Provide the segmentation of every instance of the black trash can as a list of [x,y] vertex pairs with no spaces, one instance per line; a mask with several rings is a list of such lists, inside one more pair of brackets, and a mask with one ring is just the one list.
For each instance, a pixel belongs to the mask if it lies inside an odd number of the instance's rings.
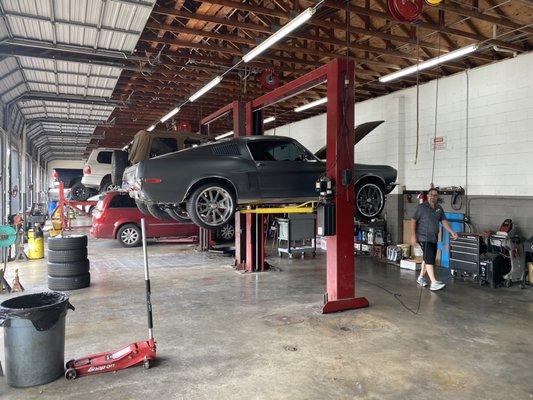
[[66,294],[57,292],[45,292],[15,297],[0,303],[0,324],[4,327],[5,369],[8,384],[13,387],[29,387],[48,383],[63,375],[64,371],[65,319],[68,309],[74,310]]

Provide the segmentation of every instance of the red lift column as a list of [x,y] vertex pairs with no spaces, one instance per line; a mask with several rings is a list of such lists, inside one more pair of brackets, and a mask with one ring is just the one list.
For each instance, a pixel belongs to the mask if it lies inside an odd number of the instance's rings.
[[[264,271],[265,267],[265,249],[264,226],[264,216],[259,214],[245,214],[245,229],[246,251],[245,270],[248,272],[255,272]],[[262,111],[253,109],[251,102],[246,104],[246,117],[245,122],[246,136],[259,135],[263,135]]]
[[335,206],[336,234],[327,238],[327,288],[323,313],[328,313],[365,307],[369,306],[368,300],[363,297],[355,298],[354,226],[354,212],[355,208],[353,179],[345,185],[342,184],[343,176],[343,171],[349,171],[353,176],[354,160],[354,113],[355,109],[354,98],[354,64],[353,60],[337,59],[327,64],[327,135],[326,139],[327,147],[327,176],[335,183]]

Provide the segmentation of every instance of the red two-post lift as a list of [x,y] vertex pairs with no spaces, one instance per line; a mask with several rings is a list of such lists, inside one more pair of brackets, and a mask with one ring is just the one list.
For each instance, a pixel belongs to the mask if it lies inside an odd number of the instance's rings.
[[[354,163],[354,146],[346,144],[355,144],[354,131],[355,122],[354,83],[355,64],[353,60],[335,59],[327,64],[292,81],[246,104],[246,135],[262,134],[262,118],[260,118],[260,110],[325,82],[327,86],[327,151],[326,174],[335,184],[335,205],[336,235],[327,237],[327,285],[323,313],[329,313],[351,309],[363,308],[370,305],[365,297],[355,297],[354,223],[353,218],[355,206],[354,201],[354,187],[352,182],[343,183],[343,172],[353,171]],[[255,246],[262,246],[264,242],[261,237]],[[263,255],[265,249],[260,249],[256,254]],[[262,265],[256,266],[260,270]]]
[[[246,135],[263,135],[262,109],[275,104],[326,82],[327,86],[327,151],[326,174],[335,184],[335,207],[336,235],[327,237],[327,285],[323,313],[330,313],[369,306],[367,298],[355,296],[354,224],[353,217],[355,208],[353,182],[343,182],[343,172],[353,171],[354,161],[354,146],[346,144],[355,144],[354,135],[355,118],[354,87],[354,76],[355,64],[353,60],[335,59],[327,64],[245,104],[245,118],[243,118],[242,103],[236,102],[230,104],[201,121],[205,123],[211,122],[233,109],[234,136],[242,135],[244,121]],[[236,239],[241,228],[245,228],[246,246],[241,241],[236,243],[236,263],[238,268],[241,264],[248,272],[264,271],[265,262],[263,217],[259,215],[245,214],[246,223],[236,222]]]

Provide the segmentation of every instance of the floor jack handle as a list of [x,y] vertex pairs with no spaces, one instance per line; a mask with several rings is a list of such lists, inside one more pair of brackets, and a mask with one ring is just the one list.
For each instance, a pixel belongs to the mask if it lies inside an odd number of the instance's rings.
[[151,293],[149,273],[148,264],[148,259],[146,237],[146,233],[145,220],[143,217],[141,220],[142,244],[143,248],[144,268],[145,277],[146,299],[148,325],[149,339],[154,339],[153,330],[153,319],[152,314]]

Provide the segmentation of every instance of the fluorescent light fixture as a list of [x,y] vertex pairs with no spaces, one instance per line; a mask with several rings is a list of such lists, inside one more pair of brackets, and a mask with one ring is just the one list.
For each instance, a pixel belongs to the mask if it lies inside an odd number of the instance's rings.
[[233,135],[235,133],[232,131],[216,136],[215,139],[216,140],[217,140],[228,137]]
[[301,106],[295,108],[294,111],[296,112],[300,112],[319,105],[327,103],[327,97],[320,99]]
[[281,39],[302,25],[310,19],[314,14],[316,10],[311,7],[305,10],[292,20],[282,27],[277,31],[243,56],[242,60],[246,63],[250,61],[258,55],[270,47]]
[[222,77],[221,76],[217,76],[211,81],[197,92],[190,96],[189,101],[193,102],[217,85],[222,81]]
[[146,131],[150,132],[154,130],[156,126],[156,124],[154,124],[152,125],[146,129],[148,130]]
[[479,46],[478,44],[474,44],[452,51],[448,53],[428,60],[387,75],[380,77],[379,80],[382,84],[399,78],[408,75],[413,74],[419,71],[431,68],[435,66],[455,59],[463,57],[477,50]]
[[160,122],[164,122],[171,118],[172,117],[180,111],[180,107],[176,107],[160,119]]
[[263,120],[263,123],[266,124],[272,122],[276,120],[276,117],[272,116],[270,117],[268,117]]

